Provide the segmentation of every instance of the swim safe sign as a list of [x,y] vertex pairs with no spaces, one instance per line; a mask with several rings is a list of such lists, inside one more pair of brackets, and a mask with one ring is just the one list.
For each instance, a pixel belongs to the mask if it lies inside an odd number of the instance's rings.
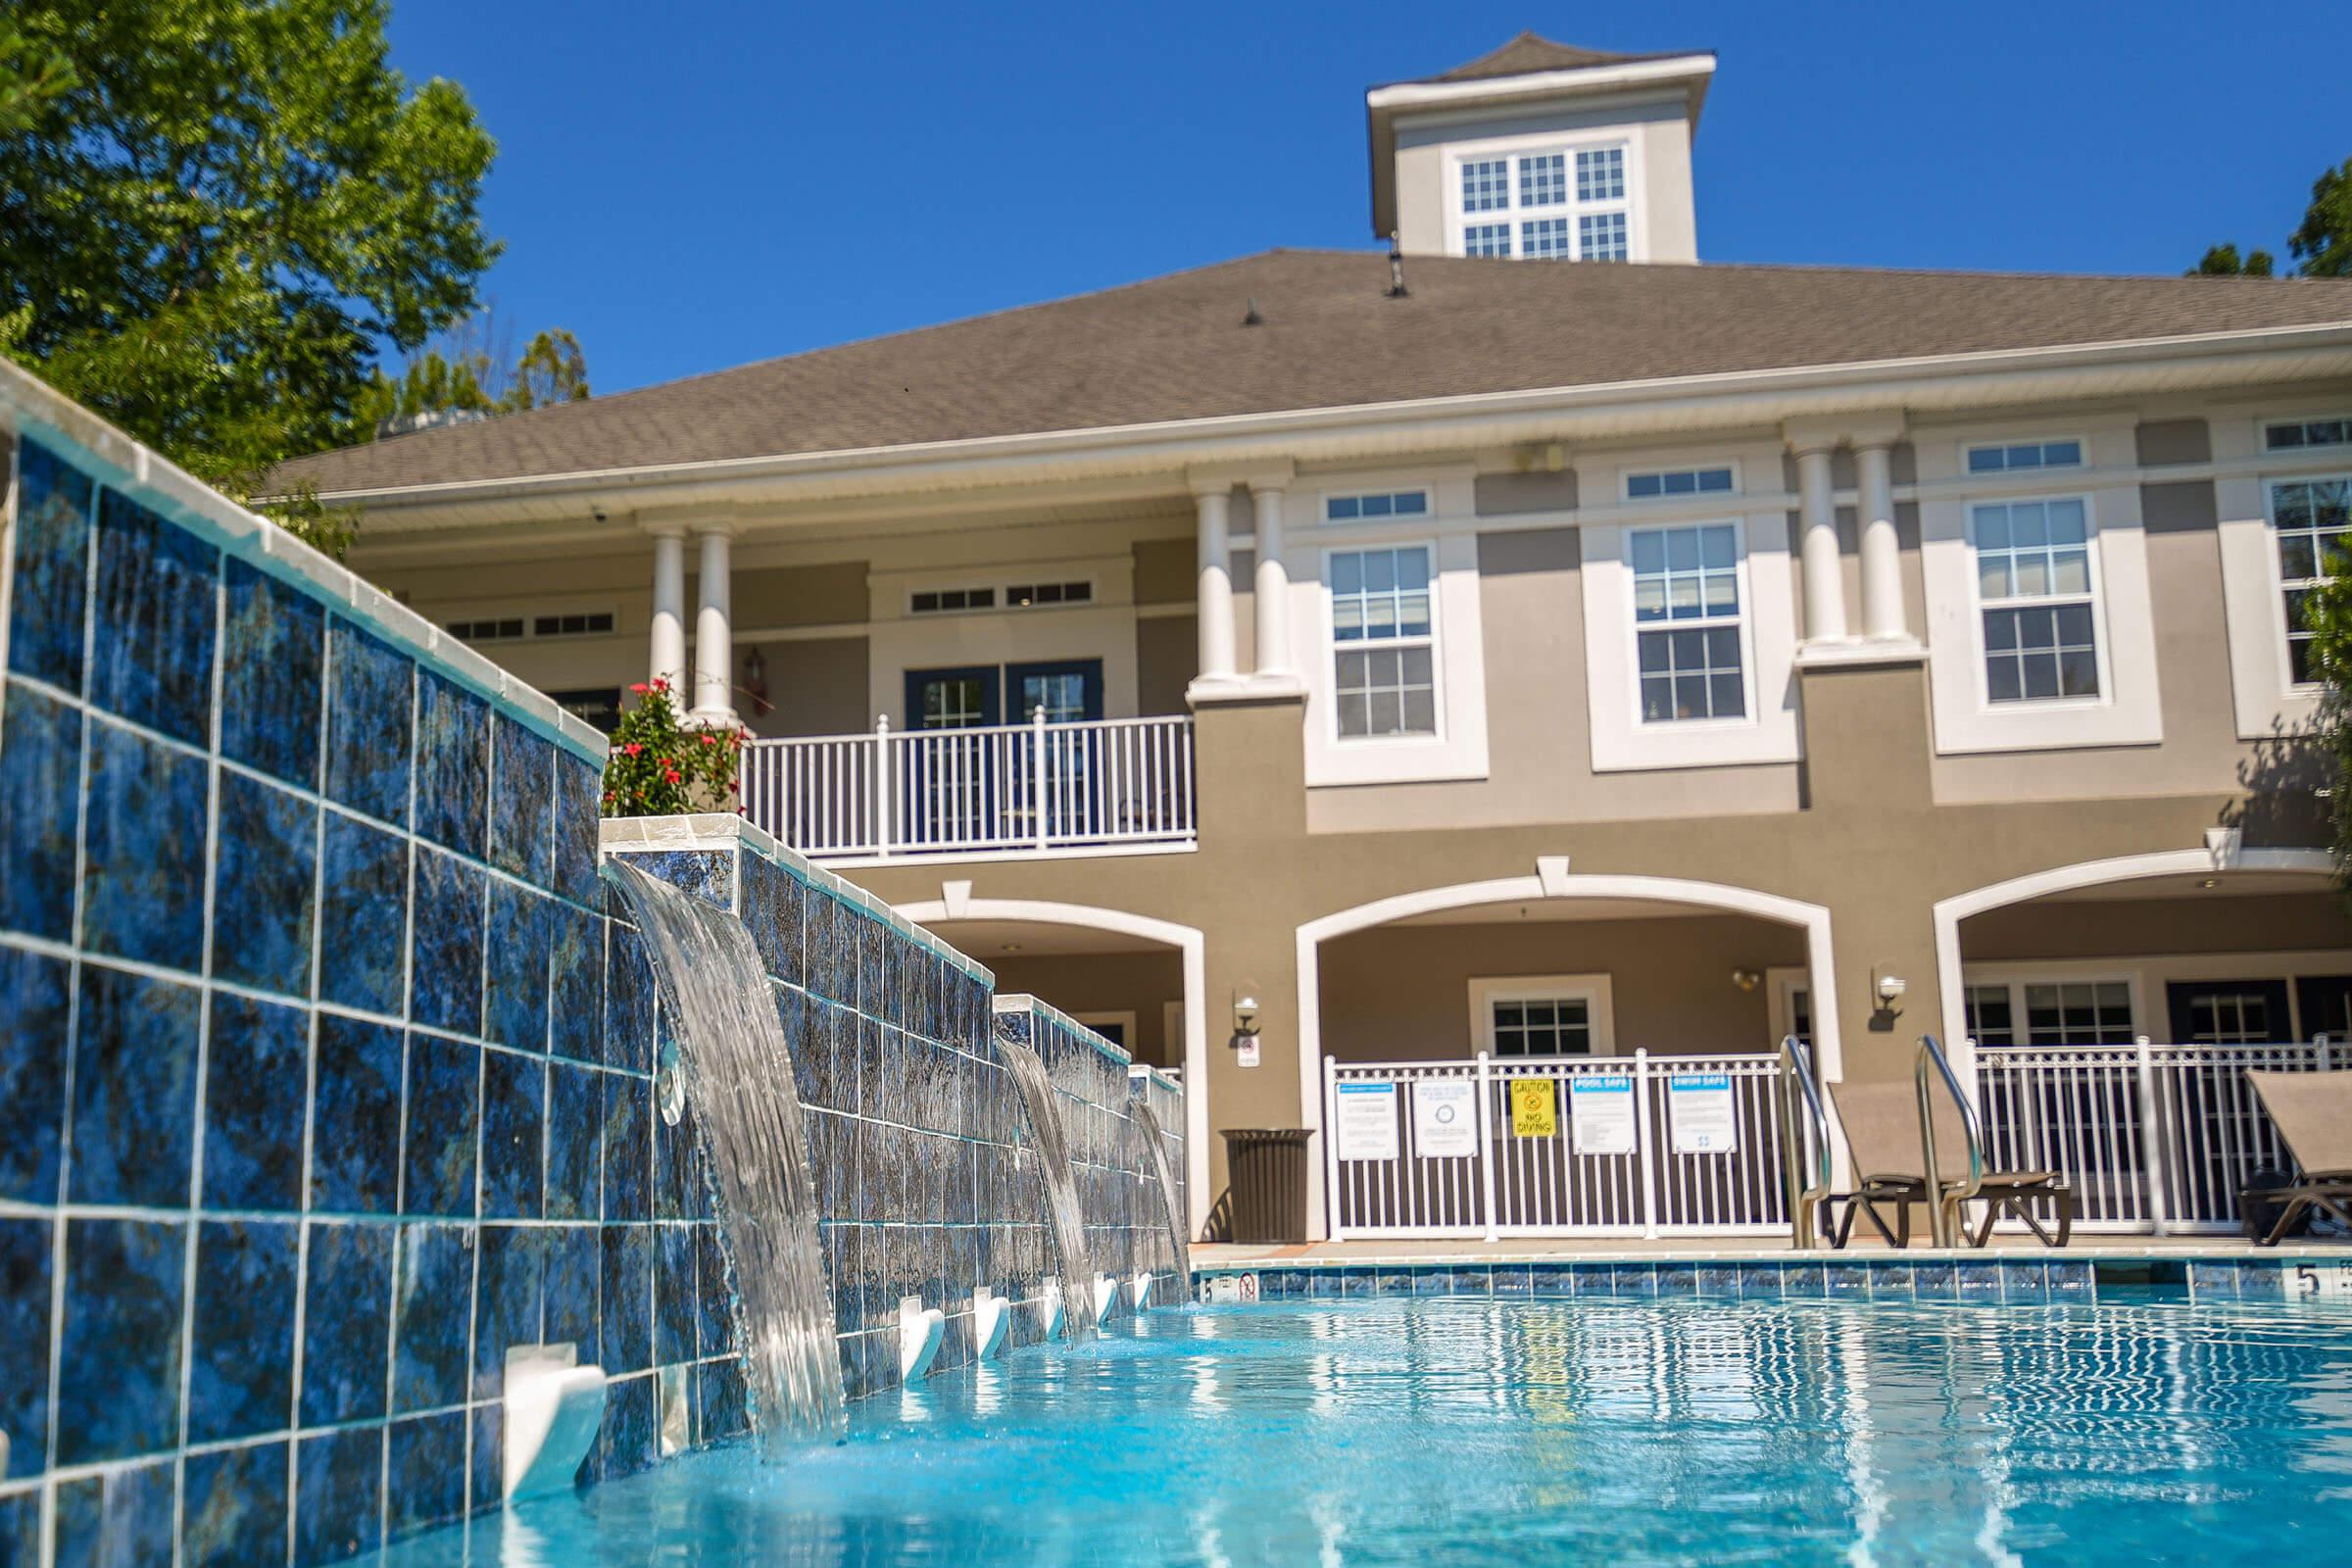
[[1731,1077],[1727,1072],[1676,1073],[1667,1080],[1672,1151],[1679,1154],[1729,1153],[1737,1151],[1737,1120]]

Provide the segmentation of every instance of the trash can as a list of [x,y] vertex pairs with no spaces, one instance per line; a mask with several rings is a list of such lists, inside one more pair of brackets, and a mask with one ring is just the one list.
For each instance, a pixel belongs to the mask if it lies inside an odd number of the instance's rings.
[[1307,1239],[1306,1190],[1307,1147],[1311,1134],[1306,1129],[1231,1129],[1223,1131],[1228,1150],[1231,1240],[1237,1243],[1298,1243]]

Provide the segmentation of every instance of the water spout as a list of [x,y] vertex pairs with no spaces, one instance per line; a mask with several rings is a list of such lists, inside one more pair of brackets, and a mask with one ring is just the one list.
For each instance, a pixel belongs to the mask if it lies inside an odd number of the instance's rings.
[[1029,1046],[999,1036],[997,1045],[1022,1096],[1028,1112],[1032,1140],[1040,1156],[1049,1197],[1049,1210],[1061,1264],[1061,1315],[1068,1338],[1076,1342],[1095,1331],[1097,1319],[1095,1276],[1087,1249],[1082,1212],[1069,1160],[1066,1137],[1050,1079],[1040,1058]]
[[807,1441],[837,1439],[847,1427],[835,1319],[823,1268],[808,1136],[790,1054],[769,981],[747,930],[732,914],[615,859],[608,859],[602,873],[618,890],[646,940],[664,1003],[677,1020],[685,1100],[698,1121],[719,1188],[719,1215],[745,1326],[754,1418],[765,1456],[773,1463]]
[[[1173,1264],[1177,1279],[1177,1298],[1180,1301],[1190,1296],[1192,1276],[1189,1259],[1188,1227],[1168,1154],[1162,1127],[1147,1101],[1141,1095],[1130,1101],[1129,1109],[1133,1125],[1144,1140],[1162,1197],[1166,1223],[1173,1253]],[[1137,1305],[1142,1306],[1143,1295],[1139,1289]]]

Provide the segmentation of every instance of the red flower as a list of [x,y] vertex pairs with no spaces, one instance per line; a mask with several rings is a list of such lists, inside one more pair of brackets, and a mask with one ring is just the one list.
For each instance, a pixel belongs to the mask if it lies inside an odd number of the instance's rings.
[[666,692],[670,689],[670,682],[665,678],[656,678],[650,683],[654,691]]
[[631,757],[640,755],[644,748],[640,743],[630,742],[624,744],[621,750]]
[[682,783],[681,774],[672,768],[665,773],[666,781],[673,785]]
[[714,734],[707,732],[701,738],[701,743],[706,746],[718,744],[718,737]]
[[633,694],[644,695],[654,688],[645,683],[633,683],[630,689]]

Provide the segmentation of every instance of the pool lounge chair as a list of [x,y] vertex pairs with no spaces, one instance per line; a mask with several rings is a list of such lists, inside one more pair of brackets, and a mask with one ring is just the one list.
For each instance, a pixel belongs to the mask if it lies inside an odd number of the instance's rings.
[[[2352,1071],[2294,1071],[2249,1070],[2246,1075],[2299,1169],[2298,1177],[2289,1183],[2247,1187],[2239,1195],[2241,1224],[2247,1237],[2260,1246],[2276,1246],[2308,1210],[2318,1208],[2352,1228]],[[2285,1204],[2266,1234],[2260,1225],[2261,1206],[2277,1201]]]
[[[1847,1144],[1858,1186],[1852,1192],[1830,1197],[1829,1207],[1844,1203],[1845,1213],[1834,1232],[1833,1247],[1846,1247],[1857,1213],[1864,1214],[1887,1244],[1901,1249],[1909,1246],[1911,1204],[1929,1201],[1916,1086],[1909,1082],[1831,1085],[1830,1096]],[[2046,1247],[2066,1246],[2075,1214],[2074,1195],[2052,1171],[1984,1172],[1975,1194],[1968,1195],[1968,1135],[1956,1108],[1939,1092],[1933,1101],[1939,1200],[1956,1209],[1972,1198],[1985,1202],[1984,1216],[1972,1238],[1955,1218],[1954,1233],[1978,1248],[1985,1247],[1997,1218],[2004,1212],[2016,1215]],[[2046,1200],[2054,1207],[2054,1234],[2034,1216],[2034,1204]],[[1892,1226],[1881,1211],[1882,1204],[1894,1204]]]

